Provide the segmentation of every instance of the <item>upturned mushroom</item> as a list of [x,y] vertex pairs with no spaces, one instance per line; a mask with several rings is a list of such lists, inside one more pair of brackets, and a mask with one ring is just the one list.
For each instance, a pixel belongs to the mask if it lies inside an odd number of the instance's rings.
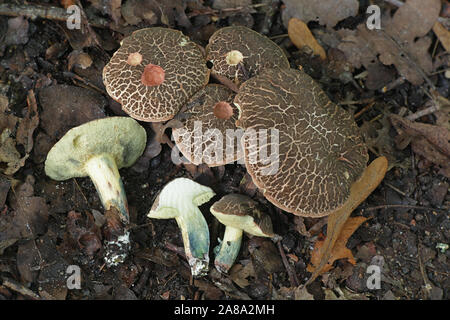
[[138,120],[150,122],[159,122],[169,120],[173,117],[195,92],[207,84],[209,77],[209,71],[206,65],[206,61],[201,48],[180,31],[158,27],[137,30],[122,41],[121,46],[115,53],[103,70],[103,80],[108,94],[122,105],[122,109],[132,117]]
[[94,184],[104,208],[109,211],[113,206],[118,210],[121,220],[126,224],[130,221],[126,196],[123,185],[118,169],[131,166],[143,152],[146,144],[146,130],[134,120],[127,117],[110,117],[91,121],[69,130],[50,150],[45,161],[45,172],[50,178],[60,181],[72,178],[89,176]]
[[149,218],[162,219],[175,219],[181,231],[186,257],[191,268],[191,272],[193,276],[201,276],[207,273],[209,261],[209,247],[210,243],[208,226],[206,221],[199,208],[199,206],[209,201],[215,194],[212,189],[186,178],[177,178],[165,185],[157,197],[148,215]]
[[250,235],[262,237],[274,237],[270,216],[266,214],[259,203],[246,196],[239,194],[228,194],[212,205],[210,211],[222,224],[226,226],[223,238],[218,249],[214,264],[217,270],[223,273],[227,273],[237,258],[241,246],[243,231]]
[[[246,81],[241,87],[234,101],[239,110],[238,126],[257,134],[263,130],[273,130],[275,134],[269,141],[262,142],[246,133],[242,139],[245,165],[255,184],[263,193],[266,198],[279,208],[300,216],[320,217],[328,215],[342,206],[349,197],[351,184],[359,178],[366,167],[368,159],[367,149],[352,115],[340,107],[331,102],[324,92],[314,80],[302,71],[293,69],[266,69],[260,74]],[[278,149],[270,164],[259,158],[265,149],[275,143]]]
[[289,68],[290,64],[282,49],[270,39],[248,28],[241,26],[230,26],[218,30],[209,38],[209,43],[206,47],[207,56],[207,60],[213,64],[211,71],[213,76],[225,77],[231,80],[238,86],[244,81],[258,74],[263,70],[267,68]]
[[198,165],[204,163],[211,167],[218,166],[233,162],[242,157],[242,149],[240,143],[240,139],[242,130],[237,128],[235,124],[238,114],[238,110],[232,103],[235,95],[233,91],[222,85],[214,84],[209,84],[194,95],[187,104],[181,120],[182,125],[172,129],[174,139],[178,148],[185,157],[193,164]]

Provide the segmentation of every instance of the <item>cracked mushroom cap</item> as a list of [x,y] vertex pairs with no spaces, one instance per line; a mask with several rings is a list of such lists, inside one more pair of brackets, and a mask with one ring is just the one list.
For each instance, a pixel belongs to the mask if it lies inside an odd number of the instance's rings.
[[269,215],[267,215],[261,205],[247,196],[239,194],[228,194],[223,197],[212,205],[210,209],[211,213],[224,225],[238,229],[240,229],[249,234],[262,237],[270,237],[274,236],[271,219]]
[[88,160],[97,155],[108,154],[112,156],[118,169],[131,166],[143,152],[146,144],[146,131],[138,122],[131,118],[127,117],[110,117],[91,121],[77,127],[71,129],[55,144],[48,154],[45,164],[45,172],[52,179],[61,181],[75,177],[84,177],[88,175],[85,166]]
[[238,85],[247,79],[253,77],[266,68],[289,68],[290,64],[282,49],[267,37],[256,32],[251,29],[241,26],[232,26],[221,28],[212,35],[206,48],[207,56],[207,60],[213,63],[212,73],[216,75],[223,76],[233,81]]
[[103,70],[103,80],[108,94],[122,105],[122,109],[132,117],[138,120],[150,122],[159,122],[171,119],[188,100],[191,96],[206,84],[209,78],[209,72],[206,66],[206,61],[200,47],[179,31],[166,28],[155,27],[138,30],[123,40],[120,47]]
[[[237,125],[244,128],[248,132],[258,132],[258,139],[252,138],[252,134],[246,134],[242,139],[246,168],[257,187],[261,189],[265,197],[275,205],[284,210],[302,216],[320,217],[328,215],[343,205],[349,196],[351,186],[361,175],[366,166],[368,159],[367,149],[352,115],[329,100],[325,93],[313,79],[302,71],[293,69],[270,69],[244,83],[234,101],[240,112]],[[261,149],[266,147],[271,157],[269,164],[258,158],[261,153]],[[259,129],[267,129],[267,144],[259,141]]]
[[[172,130],[174,138],[178,148],[189,161],[196,165],[204,163],[212,167],[222,165],[236,161],[242,157],[242,149],[240,143],[240,137],[243,130],[237,128],[235,124],[238,114],[237,108],[232,104],[235,93],[223,85],[211,84],[198,91],[191,99],[186,106],[187,111],[182,112],[187,116],[182,120],[183,126]],[[203,139],[200,143],[196,143],[196,139]],[[207,135],[209,129],[211,134]]]

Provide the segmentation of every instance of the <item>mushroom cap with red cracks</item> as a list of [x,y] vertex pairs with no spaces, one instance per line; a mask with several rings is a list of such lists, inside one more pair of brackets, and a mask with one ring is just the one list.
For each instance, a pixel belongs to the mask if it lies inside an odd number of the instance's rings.
[[256,75],[266,68],[289,68],[290,64],[282,49],[274,42],[265,36],[246,27],[240,26],[230,26],[218,30],[210,37],[208,46],[206,46],[207,58],[213,65],[211,70],[212,74],[222,76],[232,80],[235,84],[239,85],[244,81]]
[[[234,101],[240,112],[237,125],[249,132],[251,128],[257,132],[261,129],[267,129],[267,141],[262,143],[257,139],[251,139],[251,135],[244,134],[242,141],[246,168],[256,186],[260,188],[266,198],[281,209],[302,216],[320,217],[328,215],[342,206],[349,196],[351,186],[361,175],[366,167],[368,159],[367,148],[352,115],[329,100],[325,93],[313,79],[302,71],[294,69],[267,69],[257,76],[246,81],[241,87]],[[258,158],[262,153],[261,148],[267,148],[267,154],[271,154],[272,143],[278,147],[278,155],[272,159],[272,167]],[[271,134],[272,128],[278,135],[278,142]]]
[[[215,84],[210,84],[197,92],[189,101],[182,111],[185,115],[181,121],[183,125],[179,128],[173,128],[172,131],[174,139],[178,148],[185,157],[193,164],[198,165],[205,163],[211,167],[223,165],[237,160],[242,157],[242,149],[240,146],[240,139],[242,130],[237,128],[235,124],[238,116],[238,111],[236,107],[232,105],[235,93],[223,85]],[[214,114],[217,104],[228,107],[224,118],[218,117]],[[223,138],[219,143],[216,133]],[[195,136],[202,140],[197,143]],[[213,133],[208,136],[208,132]],[[215,153],[220,151],[220,155]]]
[[122,109],[132,117],[138,120],[152,122],[166,121],[174,117],[191,96],[201,88],[206,85],[209,79],[209,72],[202,49],[181,32],[173,29],[154,27],[136,31],[122,41],[121,46],[115,53],[103,70],[103,80],[108,94],[122,105]]

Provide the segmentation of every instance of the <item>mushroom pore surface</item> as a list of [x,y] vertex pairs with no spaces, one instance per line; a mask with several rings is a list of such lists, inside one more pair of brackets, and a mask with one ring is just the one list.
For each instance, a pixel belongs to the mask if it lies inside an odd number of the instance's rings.
[[[325,93],[313,79],[302,71],[293,69],[267,69],[259,75],[245,82],[234,100],[240,111],[239,119],[237,125],[247,130],[254,129],[256,133],[261,129],[267,129],[267,143],[260,143],[245,135],[242,139],[246,167],[256,186],[262,190],[265,197],[281,209],[302,216],[320,217],[328,215],[341,206],[349,196],[350,185],[360,177],[366,165],[368,158],[367,149],[352,115],[329,100]],[[261,148],[267,147],[270,155],[272,144],[278,145],[278,155],[270,168],[259,159]],[[272,132],[278,135],[278,143],[270,137]]]
[[213,62],[212,73],[225,77],[233,81],[238,85],[247,79],[253,77],[266,68],[290,68],[289,62],[282,49],[267,37],[258,33],[251,29],[241,26],[231,26],[229,27],[221,28],[212,35],[206,48],[207,54],[207,60]]
[[[135,119],[152,122],[166,121],[172,118],[194,93],[204,86],[208,82],[209,76],[205,58],[200,47],[179,31],[166,28],[155,27],[138,30],[123,40],[121,46],[115,53],[103,70],[103,80],[108,94],[122,105],[122,109]],[[157,66],[156,79],[151,72],[148,77],[143,75],[149,65]]]

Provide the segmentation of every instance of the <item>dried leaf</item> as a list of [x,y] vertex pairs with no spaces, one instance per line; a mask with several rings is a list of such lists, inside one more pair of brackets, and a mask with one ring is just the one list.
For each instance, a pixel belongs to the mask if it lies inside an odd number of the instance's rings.
[[408,135],[414,138],[418,137],[422,137],[426,138],[429,142],[436,146],[439,150],[441,152],[450,158],[450,132],[446,128],[434,125],[424,123],[414,122],[394,114],[393,113],[390,117],[393,124],[396,128],[404,132]]
[[234,264],[230,271],[230,277],[239,287],[244,288],[250,284],[249,280],[246,278],[252,277],[256,277],[255,271],[253,267],[253,265],[251,261],[250,261],[244,266],[241,264]]
[[314,298],[307,290],[305,286],[300,286],[295,289],[294,294],[295,300],[314,300]]
[[321,59],[326,59],[326,55],[325,51],[321,45],[317,41],[306,24],[302,20],[295,18],[289,19],[288,29],[288,33],[289,37],[296,47],[300,49],[304,48],[305,46],[310,48],[314,54],[320,56]]
[[351,187],[350,197],[340,209],[328,216],[327,237],[320,247],[320,251],[316,253],[318,255],[317,262],[314,266],[309,267],[309,270],[313,273],[307,284],[311,283],[319,275],[325,272],[324,269],[332,256],[334,247],[347,220],[353,210],[361,204],[382,181],[387,170],[388,164],[386,157],[379,157],[372,162],[365,170],[362,175]]
[[396,139],[397,144],[400,149],[405,148],[410,142],[413,152],[419,154],[431,162],[443,167],[443,175],[448,176],[450,169],[450,133],[446,127],[411,121],[394,114],[390,116],[390,118],[392,123],[399,133]]
[[[38,126],[39,120],[37,109],[37,105],[35,100],[33,91],[30,90],[27,97],[28,107],[24,118],[20,118],[8,113],[10,113],[8,108],[7,101],[0,97],[0,113],[2,116],[0,122],[0,131],[4,125],[4,127],[0,135],[0,163],[5,163],[6,167],[1,169],[5,175],[11,175],[18,171],[25,163],[33,147],[33,134],[36,127]],[[22,157],[17,148],[18,145],[22,145],[26,154]]]
[[10,180],[4,177],[0,176],[0,213],[4,206],[6,199],[7,196],[11,185]]
[[440,4],[440,0],[432,0],[425,2],[421,0],[409,0],[397,10],[392,18],[389,13],[383,15],[381,19],[383,21],[382,29],[369,30],[365,22],[360,24],[355,31],[341,30],[339,33],[343,36],[342,43],[337,47],[343,51],[357,69],[363,64],[368,70],[370,65],[379,61],[388,66],[393,64],[402,76],[415,85],[420,85],[423,81],[423,75],[432,71],[432,62],[430,54],[428,50],[431,44],[431,38],[425,36],[431,29],[439,17]]
[[282,13],[282,18],[285,25],[287,28],[289,20],[293,17],[297,18],[307,23],[311,21],[319,21],[319,23],[328,27],[333,27],[340,21],[348,17],[358,15],[359,3],[357,0],[342,0],[338,1],[334,0],[323,0],[319,1],[301,0],[283,0],[285,7]]
[[7,45],[15,45],[26,44],[29,39],[28,34],[29,24],[26,18],[22,16],[19,16],[14,18],[10,18],[8,21],[8,29],[3,40]]
[[437,21],[433,27],[433,30],[436,35],[439,39],[439,40],[446,51],[449,52],[450,50],[450,31],[445,28],[441,23],[438,22]]
[[[321,272],[326,272],[332,269],[334,261],[342,259],[348,259],[349,262],[354,265],[356,262],[351,251],[346,246],[347,242],[350,237],[363,222],[368,219],[364,217],[350,217],[345,223],[332,249],[330,258],[324,267]],[[316,243],[311,255],[311,265],[308,266],[307,270],[311,272],[314,271],[313,265],[318,265],[320,261],[320,251],[324,243],[324,239],[319,239]]]
[[88,53],[78,50],[74,50],[69,54],[68,59],[68,68],[69,72],[74,66],[78,66],[82,68],[83,69],[89,68],[92,64],[92,60]]
[[22,159],[20,154],[17,150],[15,146],[16,145],[15,141],[12,137],[12,132],[7,128],[3,130],[0,136],[0,163],[5,163],[7,167],[2,170],[4,174],[8,175],[12,175],[17,171],[24,165],[26,158]]

